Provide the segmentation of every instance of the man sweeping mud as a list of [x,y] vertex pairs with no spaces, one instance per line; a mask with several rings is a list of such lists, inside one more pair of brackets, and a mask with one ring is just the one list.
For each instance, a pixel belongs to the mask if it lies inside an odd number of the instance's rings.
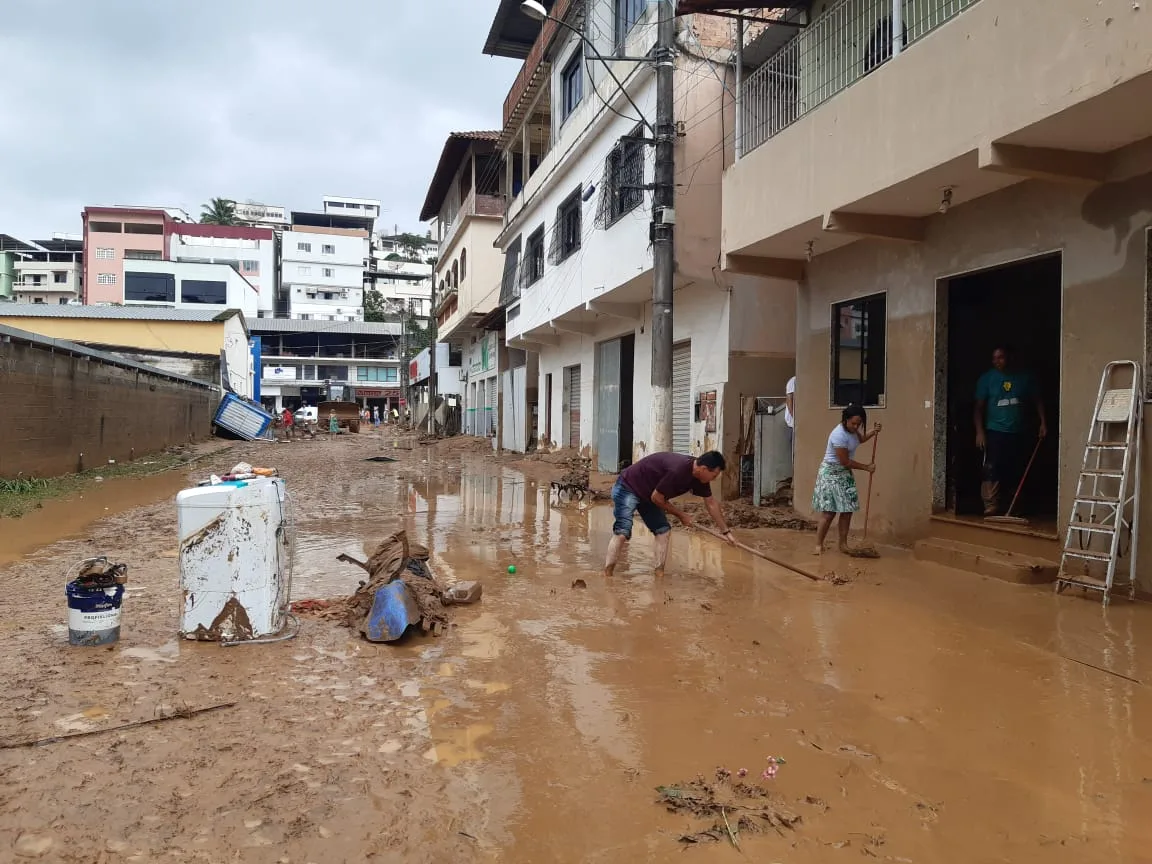
[[707,512],[727,542],[735,542],[718,503],[712,495],[710,485],[726,467],[722,453],[711,451],[697,457],[667,452],[651,454],[625,469],[620,475],[612,489],[614,512],[613,537],[609,545],[604,570],[605,577],[612,576],[619,557],[631,537],[634,516],[637,512],[655,538],[655,576],[663,577],[669,548],[671,527],[666,514],[674,515],[686,528],[692,525],[692,518],[671,503],[671,499],[690,492],[703,499]]

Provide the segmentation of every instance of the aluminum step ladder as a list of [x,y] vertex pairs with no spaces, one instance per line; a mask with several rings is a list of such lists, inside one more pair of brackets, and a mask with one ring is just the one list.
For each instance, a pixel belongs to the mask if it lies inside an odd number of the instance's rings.
[[[1112,361],[1103,370],[1067,531],[1056,588],[1058,594],[1070,586],[1100,593],[1106,606],[1115,587],[1127,588],[1130,599],[1135,599],[1140,497],[1140,446],[1143,400],[1142,369],[1135,361]],[[1127,557],[1127,575],[1117,582],[1117,566],[1122,557]]]

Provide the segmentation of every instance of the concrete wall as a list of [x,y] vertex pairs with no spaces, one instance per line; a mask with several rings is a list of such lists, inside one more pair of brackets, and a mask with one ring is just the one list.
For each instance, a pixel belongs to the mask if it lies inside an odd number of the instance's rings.
[[[951,211],[947,216],[932,221],[925,243],[908,245],[863,241],[816,258],[799,293],[796,466],[796,502],[805,512],[828,433],[838,420],[840,410],[829,405],[830,343],[830,303],[887,290],[887,370],[885,408],[870,409],[869,420],[884,423],[884,442],[871,505],[872,530],[899,539],[909,540],[926,532],[933,504],[933,470],[938,444],[934,443],[936,279],[1057,250],[1063,253],[1063,320],[1060,393],[1059,444],[1061,533],[1067,520],[1102,368],[1109,360],[1128,359],[1145,362],[1148,255],[1146,231],[1152,220],[1152,176],[1151,172],[1128,182],[1108,184],[1092,189],[1035,182],[1018,185]],[[1140,557],[1152,554],[1152,531],[1144,525]],[[1152,580],[1145,576],[1144,589],[1152,588]]]
[[179,382],[158,374],[122,367],[100,360],[14,338],[0,343],[0,398],[5,406],[4,445],[0,450],[0,476],[54,476],[107,464],[108,459],[124,460],[208,436],[219,397],[217,389]]

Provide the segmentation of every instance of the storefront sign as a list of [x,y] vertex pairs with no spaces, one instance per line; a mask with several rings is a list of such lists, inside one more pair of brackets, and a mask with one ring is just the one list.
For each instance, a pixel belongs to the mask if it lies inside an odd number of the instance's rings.
[[298,367],[268,366],[263,367],[263,378],[266,380],[297,380]]

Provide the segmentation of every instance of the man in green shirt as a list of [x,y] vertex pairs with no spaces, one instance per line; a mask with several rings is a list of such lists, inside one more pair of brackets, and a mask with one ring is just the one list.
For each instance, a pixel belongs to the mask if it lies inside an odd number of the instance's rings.
[[994,349],[992,356],[992,368],[982,375],[976,385],[974,415],[977,447],[984,451],[984,475],[981,489],[985,516],[1002,514],[1001,504],[1009,506],[1020,481],[1029,450],[1024,406],[1031,403],[1038,416],[1038,436],[1043,439],[1047,434],[1044,406],[1032,377],[1029,373],[1009,368],[1009,351],[1003,347]]

